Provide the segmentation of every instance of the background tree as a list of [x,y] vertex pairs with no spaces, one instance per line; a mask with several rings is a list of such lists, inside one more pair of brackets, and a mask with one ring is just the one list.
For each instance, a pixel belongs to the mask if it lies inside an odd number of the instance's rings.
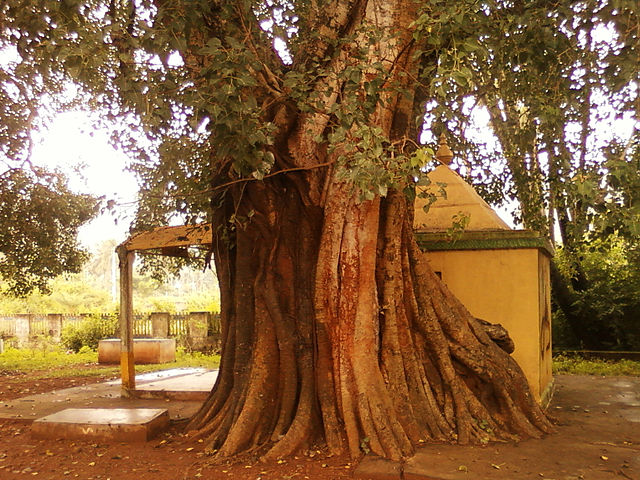
[[[75,194],[67,188],[66,179],[61,173],[50,173],[38,168],[9,167],[0,176],[0,276],[4,281],[3,293],[23,296],[36,289],[48,293],[48,281],[65,272],[78,272],[87,257],[86,252],[77,244],[77,235],[79,227],[94,217],[97,212],[96,199],[88,195]],[[5,161],[9,166],[14,162]]]
[[[578,302],[587,291],[593,293],[593,284],[583,265],[583,254],[596,239],[599,246],[609,244],[607,236],[618,231],[633,243],[637,242],[640,222],[639,197],[640,104],[638,93],[639,21],[637,2],[590,1],[561,2],[551,7],[543,2],[517,3],[511,12],[520,22],[510,22],[507,17],[495,18],[496,23],[459,39],[457,47],[435,73],[435,90],[429,113],[457,134],[458,148],[467,153],[460,156],[463,169],[489,200],[494,202],[517,201],[515,220],[528,228],[546,232],[563,247],[562,260],[571,264],[570,270],[553,268],[553,295],[579,346],[598,349],[614,347],[618,343],[615,331],[594,303]],[[494,137],[481,138],[473,132],[472,107],[485,111]],[[623,117],[632,131],[620,131]]]

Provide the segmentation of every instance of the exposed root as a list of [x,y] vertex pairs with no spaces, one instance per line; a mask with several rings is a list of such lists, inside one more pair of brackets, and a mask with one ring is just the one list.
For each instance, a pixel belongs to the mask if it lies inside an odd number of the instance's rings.
[[[490,338],[484,325],[474,318],[430,270],[412,237],[404,197],[393,191],[385,201],[359,203],[343,186],[335,185],[329,193],[320,236],[299,242],[291,229],[303,229],[308,239],[315,228],[311,223],[298,224],[258,213],[269,225],[239,233],[236,250],[218,255],[219,270],[230,272],[220,278],[228,284],[223,296],[224,344],[220,376],[207,402],[189,424],[221,459],[251,451],[268,462],[303,450],[317,440],[325,442],[332,453],[340,454],[347,450],[354,459],[367,451],[398,461],[413,454],[415,446],[425,441],[479,443],[541,436],[553,428],[530,394],[523,374],[513,359]],[[290,213],[300,215],[298,207],[293,206]]]

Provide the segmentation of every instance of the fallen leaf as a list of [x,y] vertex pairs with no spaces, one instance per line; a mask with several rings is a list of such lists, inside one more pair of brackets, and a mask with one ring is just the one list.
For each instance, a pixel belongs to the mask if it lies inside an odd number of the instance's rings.
[[468,470],[467,466],[463,465],[461,465],[458,467],[458,471],[468,472]]
[[601,458],[601,459],[606,461],[607,459],[608,461],[608,457],[603,455],[599,457]]

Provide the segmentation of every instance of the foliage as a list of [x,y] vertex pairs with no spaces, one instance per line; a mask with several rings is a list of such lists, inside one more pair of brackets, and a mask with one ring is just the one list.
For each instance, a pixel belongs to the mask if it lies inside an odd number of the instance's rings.
[[0,295],[0,313],[4,314],[25,313],[90,313],[115,312],[115,306],[111,300],[109,291],[95,288],[84,274],[66,274],[52,280],[48,286],[50,293],[46,294],[39,292],[34,292],[22,298],[18,298],[7,295]]
[[627,359],[614,361],[604,360],[589,360],[576,356],[555,355],[553,359],[553,374],[587,375],[612,376],[640,376],[640,361],[626,360]]
[[[115,313],[118,305],[112,301],[113,282],[118,280],[113,271],[115,241],[110,240],[96,246],[80,273],[63,275],[52,280],[49,284],[50,293],[33,292],[22,299],[7,295],[0,295],[0,314],[29,313]],[[162,283],[138,272],[134,273],[134,306],[138,312],[158,311],[165,312],[190,311],[220,311],[219,292],[216,285],[215,276],[211,270],[203,272],[186,267],[179,272],[177,277],[167,279]]]
[[[60,75],[49,75],[19,56],[16,46],[6,40],[10,33],[6,18],[6,3],[0,9],[0,132],[0,277],[4,282],[2,292],[22,296],[36,290],[48,293],[48,281],[65,272],[78,272],[87,254],[77,243],[78,228],[96,215],[98,200],[90,195],[75,193],[68,189],[66,177],[60,171],[48,171],[30,164],[33,131],[44,128],[55,107],[65,96],[59,94],[64,88]],[[72,104],[72,100],[62,103]]]
[[[583,313],[585,321],[581,328],[588,330],[605,325],[613,342],[603,346],[608,349],[629,350],[640,350],[640,324],[637,319],[640,308],[640,272],[637,267],[640,261],[640,249],[619,235],[615,234],[603,239],[595,239],[573,254],[578,256],[582,270],[588,281],[588,289],[573,292],[575,299],[574,309]],[[559,248],[556,255],[556,262],[562,275],[570,282],[570,278],[576,274],[575,265],[565,249]],[[564,318],[559,313],[553,321],[561,324],[556,327],[560,333],[565,327],[562,323]]]
[[74,352],[79,352],[82,348],[87,347],[92,350],[97,350],[99,340],[116,336],[118,331],[118,319],[116,316],[110,317],[92,316],[94,317],[87,317],[77,324],[73,323],[66,324],[61,333],[61,343],[68,349]]
[[[615,210],[618,222],[632,230],[640,218],[634,204],[638,191],[638,181],[624,185],[617,179],[621,175],[637,178],[640,167],[638,160],[638,71],[636,67],[639,46],[637,3],[632,1],[610,2],[589,0],[560,2],[552,6],[539,2],[514,4],[512,9],[499,2],[486,2],[483,8],[467,13],[463,22],[454,22],[444,30],[447,36],[441,38],[440,66],[434,73],[435,96],[427,109],[429,118],[454,132],[453,144],[463,153],[456,161],[491,201],[516,200],[519,208],[515,218],[526,226],[554,235],[553,218],[557,217],[561,224],[561,240],[571,244],[582,241],[585,234]],[[481,112],[495,136],[478,133],[474,123]]]
[[[409,175],[419,176],[425,158],[405,157],[406,141],[400,146],[370,125],[370,114],[397,86],[384,83],[384,62],[364,62],[392,34],[366,26],[344,38],[318,38],[312,27],[316,13],[304,2],[242,2],[228,5],[219,2],[169,6],[158,2],[125,3],[101,2],[40,2],[37,6],[23,0],[12,0],[4,3],[3,14],[12,27],[3,29],[0,41],[18,59],[3,71],[11,85],[38,79],[31,95],[11,95],[15,111],[44,99],[53,85],[74,81],[72,105],[85,101],[103,112],[122,148],[138,158],[134,165],[143,185],[136,229],[165,224],[177,216],[186,223],[210,219],[210,194],[222,183],[261,180],[273,170],[279,123],[269,112],[271,95],[278,99],[273,103],[304,113],[321,112],[326,126],[318,129],[317,143],[337,151],[341,175],[369,198],[401,185]],[[612,169],[615,162],[637,171],[637,138],[603,137],[598,121],[637,115],[637,3],[631,0],[612,3],[598,0],[560,2],[552,6],[542,2],[513,3],[490,0],[483,2],[423,2],[412,25],[422,72],[413,85],[427,107],[427,120],[436,131],[446,128],[454,133],[453,144],[465,154],[458,162],[491,201],[519,200],[519,218],[529,227],[548,231],[553,210],[565,224],[564,234],[578,239],[592,222],[595,204],[621,212],[630,205],[618,195],[602,195],[617,182],[600,182],[604,168]],[[498,137],[473,135],[473,105],[488,113],[490,130]],[[333,58],[349,42],[357,42],[359,49],[343,64]],[[331,102],[312,85],[325,84],[328,92],[340,82],[339,102]],[[18,140],[24,137],[19,115],[14,115],[10,130]],[[11,151],[24,155],[26,144],[17,142]],[[225,228],[234,229],[239,218],[233,217]],[[623,222],[630,226],[638,217],[633,214]],[[424,115],[417,110],[417,131]],[[310,52],[326,50],[325,58]],[[56,108],[68,107],[61,98]],[[159,269],[158,259],[147,259]]]
[[66,179],[62,174],[46,172],[40,169],[9,168],[0,174],[0,278],[4,280],[4,293],[23,296],[36,289],[48,293],[48,281],[65,272],[78,272],[87,255],[78,245],[76,240],[78,228],[97,214],[96,201],[92,196],[74,194],[67,188]]

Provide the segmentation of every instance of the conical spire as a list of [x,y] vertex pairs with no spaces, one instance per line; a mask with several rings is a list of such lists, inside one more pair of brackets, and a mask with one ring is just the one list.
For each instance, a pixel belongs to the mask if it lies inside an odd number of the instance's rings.
[[453,153],[449,147],[447,143],[446,134],[442,132],[439,139],[439,145],[435,155],[435,158],[441,163],[448,166],[451,162],[453,158]]

